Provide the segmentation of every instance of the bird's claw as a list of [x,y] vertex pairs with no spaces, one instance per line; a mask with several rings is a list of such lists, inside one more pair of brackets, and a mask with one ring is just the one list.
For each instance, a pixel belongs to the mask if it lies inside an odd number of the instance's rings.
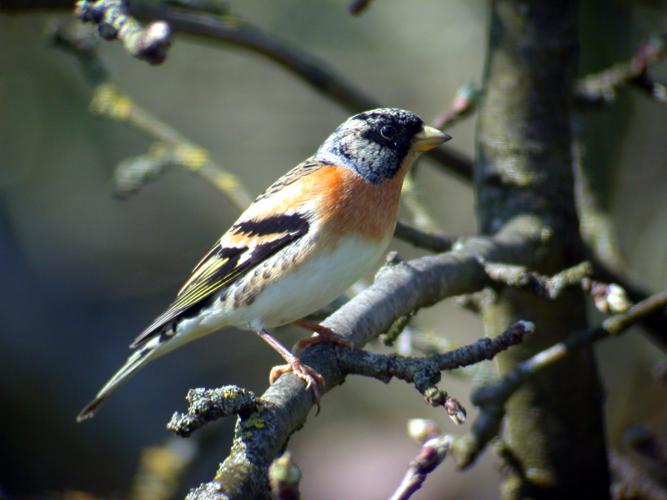
[[271,385],[284,374],[290,372],[305,382],[306,386],[306,390],[311,389],[313,400],[317,408],[317,414],[320,410],[320,397],[318,387],[320,385],[324,386],[325,380],[323,376],[309,366],[302,363],[298,358],[294,358],[291,362],[287,364],[274,366],[270,371],[269,380]]

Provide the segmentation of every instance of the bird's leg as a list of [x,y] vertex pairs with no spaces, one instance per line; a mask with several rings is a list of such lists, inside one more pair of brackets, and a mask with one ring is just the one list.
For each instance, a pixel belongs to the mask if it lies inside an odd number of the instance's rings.
[[308,346],[318,344],[324,342],[329,342],[349,348],[353,348],[353,344],[349,339],[337,334],[332,330],[319,324],[303,320],[294,320],[293,324],[308,330],[313,331],[317,335],[298,341],[295,346],[295,349],[300,350]]
[[269,377],[270,384],[273,384],[282,374],[291,372],[306,383],[306,389],[312,390],[313,400],[317,407],[317,411],[319,414],[320,402],[318,384],[325,385],[325,379],[315,370],[301,362],[298,357],[293,354],[269,334],[266,330],[263,329],[256,333],[275,350],[288,364],[274,366],[271,370]]

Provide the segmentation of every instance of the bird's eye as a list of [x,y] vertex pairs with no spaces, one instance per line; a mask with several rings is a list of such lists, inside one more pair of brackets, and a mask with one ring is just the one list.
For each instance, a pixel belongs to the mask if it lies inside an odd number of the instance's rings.
[[383,125],[380,130],[380,134],[384,139],[389,140],[393,139],[396,134],[396,128],[390,125]]

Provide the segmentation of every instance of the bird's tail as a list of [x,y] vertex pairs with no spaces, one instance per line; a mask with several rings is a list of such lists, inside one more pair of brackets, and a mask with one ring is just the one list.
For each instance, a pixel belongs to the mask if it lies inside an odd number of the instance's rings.
[[112,393],[132,376],[137,370],[156,357],[160,344],[157,342],[149,342],[137,350],[130,356],[126,362],[111,378],[100,390],[92,401],[83,408],[76,418],[78,423],[93,417],[100,406]]

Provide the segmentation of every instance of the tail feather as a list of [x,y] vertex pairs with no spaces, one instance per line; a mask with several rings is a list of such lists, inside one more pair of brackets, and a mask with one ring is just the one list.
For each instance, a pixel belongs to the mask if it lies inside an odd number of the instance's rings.
[[157,345],[151,346],[150,344],[146,345],[132,354],[125,363],[100,390],[94,399],[83,408],[76,418],[78,423],[93,417],[103,402],[118,388],[125,382],[140,368],[151,360],[154,356],[159,345],[157,342]]

